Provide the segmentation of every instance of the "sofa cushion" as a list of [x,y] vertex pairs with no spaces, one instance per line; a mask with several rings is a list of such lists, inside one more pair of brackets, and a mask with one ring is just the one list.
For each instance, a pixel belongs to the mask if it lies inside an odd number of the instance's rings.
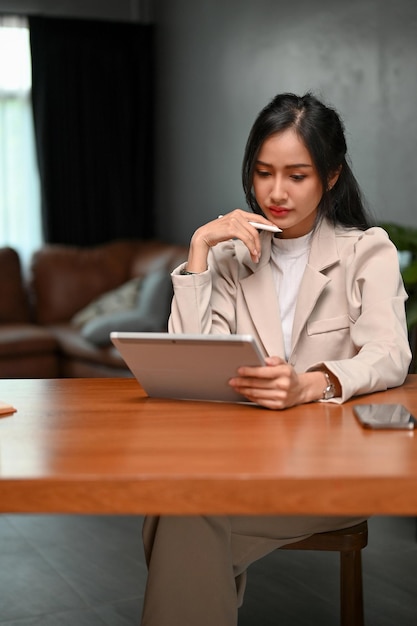
[[82,337],[78,329],[69,323],[62,323],[49,326],[48,329],[57,341],[60,359],[69,360],[73,360],[89,362],[122,369],[126,369],[126,366],[118,351],[112,345],[101,347],[96,345]]
[[131,240],[120,240],[93,247],[83,248],[73,246],[53,244],[45,245],[33,255],[29,284],[37,322],[44,325],[69,322],[76,313],[103,294],[122,285],[132,278],[146,276],[150,273],[163,268],[169,273],[187,258],[187,247],[155,241]]
[[4,358],[28,355],[34,355],[42,353],[55,353],[57,349],[57,341],[47,329],[33,324],[18,323],[14,324],[0,325],[0,357]]
[[69,321],[78,311],[103,294],[119,286],[134,277],[129,270],[133,251],[129,243],[115,242],[104,245],[89,248],[52,244],[45,245],[33,255],[31,266],[31,278],[30,285],[33,297],[37,322],[44,325]]
[[166,330],[172,295],[172,284],[169,272],[165,269],[161,269],[152,272],[143,279],[138,293],[136,306],[131,309],[102,314],[88,321],[81,330],[81,336],[99,346],[110,345],[110,332],[115,331],[130,331],[153,332]]

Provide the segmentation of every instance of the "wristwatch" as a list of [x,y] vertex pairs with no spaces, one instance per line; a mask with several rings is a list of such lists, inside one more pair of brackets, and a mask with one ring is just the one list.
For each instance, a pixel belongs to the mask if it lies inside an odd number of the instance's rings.
[[326,379],[326,384],[327,382],[325,389],[323,390],[322,399],[324,400],[328,400],[334,398],[335,394],[335,387],[333,383],[331,382],[330,377],[328,373],[324,371],[322,371]]

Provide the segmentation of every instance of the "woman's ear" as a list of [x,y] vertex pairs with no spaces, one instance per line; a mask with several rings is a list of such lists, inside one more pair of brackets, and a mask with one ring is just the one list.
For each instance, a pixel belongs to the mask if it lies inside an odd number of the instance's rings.
[[342,167],[343,166],[339,166],[339,168],[329,177],[328,184],[328,188],[327,186],[328,191],[330,191],[336,183],[339,177]]

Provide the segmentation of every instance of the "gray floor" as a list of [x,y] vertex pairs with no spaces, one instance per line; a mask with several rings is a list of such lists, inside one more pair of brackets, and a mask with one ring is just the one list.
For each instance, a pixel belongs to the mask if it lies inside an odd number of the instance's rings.
[[[29,516],[3,515],[0,519],[1,566],[0,575],[0,624],[11,626],[138,626],[146,574],[140,536],[142,519],[138,517]],[[253,565],[250,570],[244,607],[240,611],[239,626],[338,626],[338,556],[331,554],[278,551]],[[370,533],[369,545],[363,554],[366,626],[415,626],[417,622],[417,553],[416,522],[414,518],[372,518],[369,523]]]

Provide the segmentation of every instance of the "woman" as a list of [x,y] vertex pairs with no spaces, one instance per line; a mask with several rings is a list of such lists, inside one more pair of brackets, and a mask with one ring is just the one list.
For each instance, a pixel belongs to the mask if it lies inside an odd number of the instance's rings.
[[[355,395],[383,390],[403,384],[411,358],[405,319],[406,295],[400,275],[396,249],[383,229],[370,226],[356,181],[349,166],[343,126],[337,113],[312,95],[279,94],[260,112],[249,135],[243,163],[243,186],[251,213],[237,209],[198,228],[192,237],[187,262],[173,272],[174,297],[168,330],[176,333],[253,334],[268,355],[265,367],[241,367],[229,384],[249,400],[269,409],[281,409],[315,400],[343,402]],[[144,524],[144,542],[149,571],[142,626],[208,625],[229,626],[237,625],[237,612],[243,598],[246,568],[254,561],[277,548],[311,534],[350,526],[360,520],[356,518],[260,517],[147,517]],[[278,227],[281,231],[275,234],[257,228],[249,222]]]

